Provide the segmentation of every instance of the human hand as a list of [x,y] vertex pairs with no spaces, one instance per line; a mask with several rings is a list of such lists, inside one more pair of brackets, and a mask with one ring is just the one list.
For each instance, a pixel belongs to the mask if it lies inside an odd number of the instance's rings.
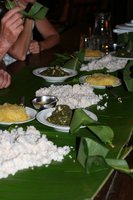
[[24,27],[23,26],[23,22],[22,15],[19,13],[20,9],[21,8],[16,7],[17,8],[12,9],[6,13],[2,19],[1,20],[0,38],[2,42],[3,40],[4,46],[8,46],[11,47],[17,39],[19,35],[22,31]]
[[7,73],[9,72],[4,71],[6,70],[0,69],[0,89],[5,88],[7,88],[11,83],[11,76]]
[[29,48],[30,53],[35,54],[40,53],[40,47],[39,42],[38,42],[34,40],[33,39],[30,43]]

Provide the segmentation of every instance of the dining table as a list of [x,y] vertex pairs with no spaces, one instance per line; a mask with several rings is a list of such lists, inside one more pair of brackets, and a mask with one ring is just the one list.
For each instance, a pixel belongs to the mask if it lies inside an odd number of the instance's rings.
[[[30,169],[21,170],[14,175],[10,175],[6,178],[0,179],[0,199],[4,200],[69,200],[133,200],[133,180],[131,176],[125,173],[115,170],[103,170],[103,171],[91,174],[87,174],[84,169],[76,159],[76,154],[75,150],[72,154],[72,159],[67,157],[60,163],[54,163],[47,167],[43,166]],[[32,55],[28,55],[25,61],[17,61],[7,66],[7,71],[12,75],[12,83],[8,88],[0,90],[0,105],[6,102],[14,104],[20,104],[21,97],[25,98],[24,105],[33,108],[32,100],[35,96],[36,91],[40,88],[48,87],[52,84],[47,82],[43,79],[36,76],[32,73],[35,68],[48,67],[55,57],[55,53],[62,53],[64,52],[71,53],[79,50],[79,44],[80,36],[79,27],[73,27],[62,35],[61,36],[61,41],[59,45],[55,47],[37,54]],[[132,146],[133,142],[132,134],[133,120],[133,92],[128,92],[123,85],[122,85],[114,89],[122,98],[123,102],[119,103],[109,91],[105,91],[109,96],[109,106],[104,110],[97,110],[95,105],[92,109],[98,117],[100,119],[108,123],[109,125],[114,127],[117,137],[121,139],[125,137],[125,141],[121,144],[124,146]],[[68,133],[59,132],[50,127],[40,124],[35,118],[33,121],[23,124],[18,125],[23,127],[34,126],[43,134],[44,134],[57,145],[65,145],[76,146],[76,138]],[[133,150],[125,157],[128,163],[130,168],[133,168]],[[5,130],[10,127],[6,125],[0,125],[0,129]],[[97,93],[102,93],[103,91],[96,90]],[[65,84],[71,84],[71,81],[66,82]],[[79,131],[86,131],[85,128]]]

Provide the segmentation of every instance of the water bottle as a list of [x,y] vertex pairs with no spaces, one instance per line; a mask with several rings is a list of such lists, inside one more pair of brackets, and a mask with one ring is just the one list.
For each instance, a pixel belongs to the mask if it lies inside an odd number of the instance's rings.
[[111,16],[110,13],[106,12],[108,13],[98,13],[95,18],[94,35],[96,44],[100,51],[105,52],[103,53],[108,54],[110,52],[113,40],[112,42],[112,34],[110,20]]

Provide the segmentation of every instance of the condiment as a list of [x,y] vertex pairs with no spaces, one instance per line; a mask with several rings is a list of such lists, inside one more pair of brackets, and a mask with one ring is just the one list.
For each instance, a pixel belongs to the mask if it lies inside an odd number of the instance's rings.
[[42,72],[41,71],[41,75],[48,76],[59,77],[71,75],[69,73],[64,70],[59,66],[53,66],[55,67],[50,67]]
[[47,118],[48,122],[55,124],[61,125],[64,126],[69,126],[72,118],[72,111],[69,106],[65,105],[59,105],[57,106],[56,107],[56,108],[53,112],[51,116]]

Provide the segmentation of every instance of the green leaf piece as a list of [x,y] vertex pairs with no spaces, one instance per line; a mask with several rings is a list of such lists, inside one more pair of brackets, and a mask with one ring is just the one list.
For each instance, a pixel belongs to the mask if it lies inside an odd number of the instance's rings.
[[71,59],[65,63],[63,67],[66,68],[74,69],[75,70],[79,71],[80,66],[81,64],[78,57],[75,57]]
[[118,37],[118,43],[121,45],[125,46],[126,49],[132,51],[133,49],[133,32],[129,32],[127,33],[119,34]]
[[71,59],[71,56],[69,54],[65,53],[63,54],[55,53],[55,58],[54,59],[50,64],[50,66],[53,66],[58,65],[62,67],[65,63],[66,62]]
[[110,145],[112,147],[114,147],[112,143],[113,137],[114,139],[114,134],[112,129],[108,126],[102,125],[89,125],[87,126],[100,140],[106,144],[106,143]]
[[113,137],[114,139],[114,134],[112,129],[109,126],[103,125],[89,117],[83,110],[84,109],[76,109],[73,115],[73,116],[70,126],[70,133],[72,134],[76,134],[76,133],[83,124],[85,126],[94,133],[102,142],[107,143],[111,146],[113,147],[112,143]]
[[89,174],[97,172],[111,168],[126,173],[133,173],[133,169],[130,169],[126,160],[122,159],[117,159],[107,158],[107,157],[109,150],[109,149],[93,140],[89,138],[81,138],[80,144],[78,152],[77,159],[82,166],[86,169],[87,174]]
[[86,114],[83,110],[84,109],[79,109],[81,108],[77,109],[74,111],[74,112],[70,126],[70,130],[71,134],[74,134],[79,130],[80,126],[85,125],[87,125],[91,123],[95,123],[97,121],[95,121]]
[[[44,19],[48,11],[48,8],[43,6],[43,5],[37,2],[35,2],[32,6],[30,10],[27,12],[25,10],[21,12],[25,18],[30,18],[35,20],[39,20]],[[9,10],[15,7],[16,7],[15,3],[9,0],[7,0],[5,4],[6,8]]]
[[125,173],[133,173],[133,169],[129,169],[129,167],[127,161],[122,159],[106,159],[107,164],[111,167],[116,170],[118,170]]
[[86,173],[89,174],[97,173],[103,171],[108,170],[110,167],[106,162],[104,158],[101,156],[90,156],[92,157],[88,157],[88,159],[86,163]]
[[75,56],[78,57],[78,58],[81,63],[84,62],[85,53],[85,49],[80,49],[79,51],[75,53]]
[[5,5],[8,10],[12,9],[16,7],[15,3],[13,1],[7,0]]
[[108,149],[104,146],[89,138],[81,138],[80,144],[78,152],[77,159],[84,168],[86,168],[87,173],[91,173],[95,171],[103,170],[103,168],[107,168],[108,167],[104,159],[102,158],[106,157],[107,153],[108,153],[109,149]]
[[44,19],[48,11],[48,8],[45,7],[41,4],[37,2],[35,2],[31,8],[28,13],[29,17],[30,17],[34,19],[39,20]]
[[131,67],[133,67],[133,61],[129,61],[125,67],[123,71],[123,79],[127,88],[128,91],[133,91],[133,79],[132,74]]

